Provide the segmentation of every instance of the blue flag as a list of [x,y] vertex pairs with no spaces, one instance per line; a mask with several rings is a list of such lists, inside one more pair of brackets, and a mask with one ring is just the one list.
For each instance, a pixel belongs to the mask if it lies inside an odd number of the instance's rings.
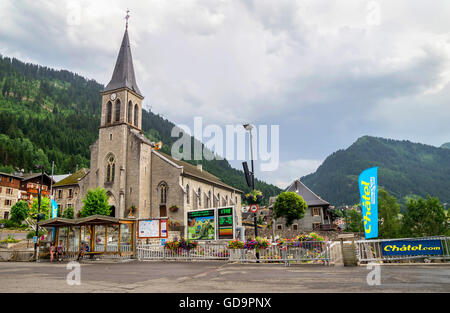
[[51,218],[56,218],[58,213],[58,206],[56,201],[52,199],[51,202],[52,213]]
[[359,177],[359,185],[361,200],[361,205],[365,236],[366,239],[378,237],[378,198],[377,175],[377,171],[378,167],[374,167],[363,171]]

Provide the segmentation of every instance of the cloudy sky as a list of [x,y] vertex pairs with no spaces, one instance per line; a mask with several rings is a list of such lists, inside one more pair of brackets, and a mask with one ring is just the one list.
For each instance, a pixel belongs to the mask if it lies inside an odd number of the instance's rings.
[[[174,0],[122,1],[0,0],[0,54],[56,68],[67,69],[106,84],[110,80],[124,29],[126,8],[131,10],[129,32],[138,84],[145,97],[144,106],[178,124],[193,125],[193,116],[202,116],[204,124],[237,125],[248,122],[258,125],[280,125],[280,166],[278,171],[256,173],[260,177],[283,188],[292,180],[314,171],[328,155],[337,150],[347,148],[360,136],[367,135],[409,140],[438,146],[450,140],[450,19],[450,1],[396,0],[348,0],[344,1],[324,0],[241,0]],[[231,164],[240,168],[240,161]]]

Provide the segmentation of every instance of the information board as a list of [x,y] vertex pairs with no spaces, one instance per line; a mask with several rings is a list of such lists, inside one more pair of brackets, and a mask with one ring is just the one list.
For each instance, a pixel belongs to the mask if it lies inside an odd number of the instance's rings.
[[234,207],[225,207],[223,208],[218,208],[218,238],[219,240],[224,239],[234,239]]
[[138,238],[167,238],[168,234],[167,229],[167,220],[154,219],[150,219],[148,220],[139,220],[138,223]]
[[200,210],[187,212],[187,223],[188,221],[187,229],[188,239],[193,240],[216,240],[216,227],[215,229],[216,222],[216,215],[214,209],[209,209],[207,210]]

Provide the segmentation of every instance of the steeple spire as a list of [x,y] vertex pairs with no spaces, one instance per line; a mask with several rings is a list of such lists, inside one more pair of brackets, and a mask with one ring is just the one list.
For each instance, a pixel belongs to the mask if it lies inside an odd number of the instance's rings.
[[142,95],[138,87],[136,82],[134,69],[128,34],[128,26],[129,10],[127,10],[126,23],[126,28],[120,49],[114,70],[111,81],[108,84],[103,91],[105,92],[126,87],[130,89],[136,93],[140,96]]
[[126,20],[126,31],[128,28],[128,21],[130,17],[129,13],[130,11],[131,10],[127,9],[127,14],[125,18]]

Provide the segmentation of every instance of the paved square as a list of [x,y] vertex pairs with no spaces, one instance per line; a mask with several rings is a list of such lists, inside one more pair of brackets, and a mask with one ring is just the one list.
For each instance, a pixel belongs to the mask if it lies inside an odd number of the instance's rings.
[[165,292],[221,292],[232,293],[253,292],[257,293],[278,292],[439,292],[450,292],[450,265],[425,265],[413,266],[405,265],[381,266],[381,286],[368,286],[366,278],[370,270],[363,266],[359,267],[322,266],[310,265],[294,265],[287,267],[281,264],[237,264],[221,262],[148,262],[131,261],[123,263],[112,262],[81,263],[81,286],[69,286],[65,278],[70,271],[66,269],[67,263],[0,263],[0,292]]

